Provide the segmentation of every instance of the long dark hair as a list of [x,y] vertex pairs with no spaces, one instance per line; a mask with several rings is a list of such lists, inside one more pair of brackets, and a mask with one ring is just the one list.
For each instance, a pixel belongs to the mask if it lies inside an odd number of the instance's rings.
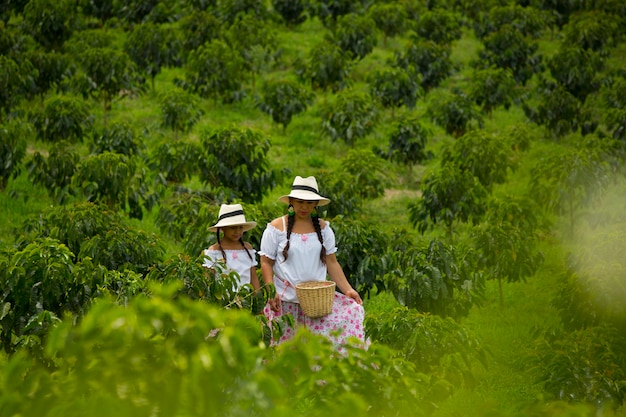
[[[320,220],[316,213],[311,215],[312,222],[318,238],[321,244],[320,261],[326,266],[326,250],[323,243],[323,238],[321,233],[321,229]],[[295,221],[295,217],[292,210],[288,215],[287,228],[287,243],[282,251],[285,262],[288,258],[288,253],[290,245],[290,238]],[[293,204],[289,204],[289,208],[293,208]],[[317,206],[316,211],[317,213]]]

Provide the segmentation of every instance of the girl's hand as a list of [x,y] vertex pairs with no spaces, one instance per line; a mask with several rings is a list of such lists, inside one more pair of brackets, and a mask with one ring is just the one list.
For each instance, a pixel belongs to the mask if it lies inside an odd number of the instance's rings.
[[364,304],[360,296],[357,291],[356,291],[352,288],[345,292],[345,295],[353,299],[360,305]]
[[280,298],[278,294],[276,294],[273,299],[269,299],[269,303],[270,307],[273,311],[278,312],[281,310],[281,302]]

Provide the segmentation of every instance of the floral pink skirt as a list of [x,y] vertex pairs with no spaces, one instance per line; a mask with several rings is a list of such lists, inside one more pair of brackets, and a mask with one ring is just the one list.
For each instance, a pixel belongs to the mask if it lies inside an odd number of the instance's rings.
[[[340,293],[336,292],[334,298],[332,311],[329,315],[318,318],[312,318],[305,316],[298,303],[284,302],[281,303],[281,311],[278,312],[272,311],[268,303],[265,307],[263,312],[269,321],[286,314],[291,314],[294,318],[297,326],[304,326],[308,328],[311,333],[322,335],[327,337],[337,346],[343,346],[347,344],[349,338],[356,338],[363,342],[363,347],[367,348],[368,344],[365,340],[363,324],[364,320],[364,308],[354,300]],[[276,345],[292,338],[295,333],[295,329],[287,326],[279,340],[272,340],[272,345]]]

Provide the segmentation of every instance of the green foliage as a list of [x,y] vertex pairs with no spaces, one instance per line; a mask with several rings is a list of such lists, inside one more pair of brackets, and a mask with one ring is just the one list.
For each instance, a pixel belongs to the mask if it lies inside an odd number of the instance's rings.
[[227,103],[236,101],[241,94],[241,85],[245,78],[244,73],[244,61],[240,54],[221,40],[213,40],[190,52],[185,70],[185,80],[179,82],[185,89],[198,94],[204,98],[212,98]]
[[46,99],[43,109],[39,112],[34,114],[33,119],[33,123],[37,131],[38,138],[43,141],[56,143],[61,141],[76,142],[81,142],[93,126],[93,118],[89,111],[88,106],[86,102],[78,98],[66,95],[55,95]]
[[416,102],[423,92],[419,84],[420,78],[412,67],[407,70],[387,67],[370,74],[369,83],[370,94],[378,100],[384,108],[392,108],[404,106],[411,109],[415,106]]
[[552,58],[548,60],[547,66],[555,80],[567,91],[582,101],[590,94],[598,90],[600,83],[597,74],[603,69],[604,61],[598,54],[591,51],[576,47],[566,46],[562,46]]
[[70,60],[67,55],[56,52],[47,52],[36,50],[32,50],[25,53],[25,59],[29,61],[38,72],[35,83],[36,87],[34,92],[28,91],[29,95],[35,92],[41,97],[42,101],[47,93],[55,87],[59,87],[68,76],[69,78],[71,71]]
[[333,217],[347,213],[357,213],[360,209],[363,202],[358,193],[356,185],[350,181],[344,181],[342,176],[338,175],[336,171],[320,170],[314,174],[320,185],[320,192],[331,200],[332,204],[327,205],[320,208],[326,217]]
[[481,130],[473,130],[460,137],[449,146],[444,149],[441,156],[441,164],[463,172],[467,171],[474,175],[485,188],[490,191],[494,184],[501,184],[505,182],[509,171],[515,169],[511,148],[506,141],[494,135],[490,135]]
[[375,153],[380,156],[391,161],[399,162],[405,165],[410,166],[430,159],[433,155],[431,151],[426,150],[427,143],[432,138],[432,131],[421,123],[416,119],[411,117],[405,117],[394,124],[394,128],[389,135],[389,144],[387,150],[379,149],[374,149]]
[[79,61],[82,71],[78,73],[73,81],[77,90],[85,96],[93,96],[100,99],[103,106],[105,121],[107,113],[110,109],[112,101],[123,91],[131,91],[139,87],[142,82],[138,78],[129,56],[125,53],[113,48],[105,47],[95,47],[84,50],[80,55]]
[[349,77],[351,66],[350,60],[346,53],[336,44],[325,38],[310,49],[307,57],[307,61],[301,75],[306,80],[310,83],[313,89],[320,89],[324,91],[331,88],[331,91],[336,92],[347,86],[350,82]]
[[607,13],[603,11],[593,10],[572,15],[570,20],[562,27],[563,44],[581,48],[585,50],[600,51],[607,52],[611,47],[615,46],[620,36],[620,20],[623,20],[623,15],[621,18],[617,15]]
[[5,118],[5,113],[9,113],[14,106],[22,100],[22,94],[28,91],[29,86],[34,86],[36,78],[38,77],[38,72],[29,61],[24,61],[22,68],[15,60],[0,54],[0,122]]
[[91,152],[95,154],[106,152],[112,152],[125,155],[129,157],[139,154],[142,146],[139,139],[130,124],[123,122],[117,122],[105,127],[100,131],[94,132],[91,147]]
[[483,125],[483,120],[480,112],[470,97],[462,91],[458,90],[452,90],[452,92],[444,92],[433,99],[427,110],[428,117],[438,125],[444,128],[446,132],[456,138],[463,136],[466,132],[476,126],[482,129]]
[[263,21],[267,16],[268,12],[264,0],[217,0],[216,14],[222,22],[230,25],[235,21],[237,17],[246,14],[253,16],[256,19]]
[[369,16],[351,13],[338,17],[332,31],[332,42],[334,42],[346,53],[353,59],[360,60],[372,52],[378,41],[375,23]]
[[624,400],[626,389],[623,382],[626,376],[622,351],[625,346],[624,334],[609,326],[601,325],[596,327],[590,327],[565,334],[558,334],[544,338],[539,344],[538,348],[537,363],[541,364],[542,370],[541,380],[545,390],[556,398],[577,402],[595,404],[599,409],[616,410]]
[[437,44],[442,45],[448,45],[455,41],[460,39],[462,34],[462,20],[460,15],[456,12],[443,9],[434,9],[421,14],[417,22],[415,23],[414,30],[417,35],[423,39],[432,41]]
[[[449,385],[416,370],[412,363],[393,357],[387,348],[374,346],[368,351],[346,345],[346,355],[338,355],[334,347],[323,337],[312,335],[303,327],[294,339],[281,345],[274,354],[262,341],[263,335],[256,319],[247,312],[225,310],[184,298],[173,298],[177,286],[153,287],[151,297],[137,297],[123,308],[107,300],[99,301],[77,325],[65,320],[50,333],[42,360],[55,363],[54,371],[27,354],[16,355],[7,360],[0,378],[3,410],[28,415],[52,416],[56,413],[87,414],[95,417],[115,414],[120,417],[147,416],[156,409],[169,416],[248,415],[288,416],[293,414],[295,405],[300,415],[318,417],[331,414],[339,416],[424,415],[423,409],[432,409],[431,403],[445,397],[440,388]],[[215,336],[209,336],[217,328],[222,330]],[[26,396],[28,386],[33,397]]]
[[499,106],[503,106],[507,111],[512,103],[517,101],[521,93],[518,88],[512,73],[511,69],[494,68],[477,69],[473,74],[468,95],[477,105],[481,106],[484,113],[491,115],[493,110]]
[[366,323],[367,335],[377,342],[385,344],[396,350],[396,355],[415,364],[417,370],[440,378],[440,391],[451,393],[455,387],[466,386],[472,387],[476,383],[474,372],[478,366],[488,367],[488,350],[472,332],[452,319],[418,312],[404,307],[399,307],[382,315],[366,317]]
[[532,169],[531,174],[529,194],[535,199],[540,206],[550,211],[566,216],[569,220],[571,230],[573,230],[576,210],[587,205],[609,182],[609,171],[600,148],[587,148],[570,148],[558,154],[546,156]]
[[365,200],[378,198],[384,195],[385,187],[385,179],[384,168],[381,159],[376,156],[372,151],[360,149],[351,149],[341,161],[341,167],[337,173],[344,181],[349,182],[354,185],[357,196]]
[[185,62],[187,54],[196,49],[204,44],[220,37],[222,26],[220,21],[214,14],[207,11],[195,9],[188,14],[182,17],[179,22],[180,28],[182,53],[180,58]]
[[405,32],[408,26],[407,12],[401,4],[396,2],[392,2],[390,3],[375,3],[370,7],[368,9],[367,14],[374,22],[377,28],[383,35],[383,46],[387,46],[388,38],[392,38],[396,36],[401,35]]
[[0,125],[0,192],[4,191],[11,177],[16,178],[21,171],[21,164],[26,154],[27,143],[30,136],[32,136],[32,130],[29,124],[14,119]]
[[354,146],[358,140],[363,138],[373,131],[378,114],[377,108],[371,98],[364,93],[358,91],[346,90],[336,94],[334,101],[325,105],[322,111],[322,132],[334,141],[341,139],[350,146]]
[[196,141],[185,139],[174,141],[166,140],[161,142],[153,148],[148,158],[148,164],[151,170],[159,173],[168,182],[177,183],[181,183],[198,173],[199,169],[197,163],[202,153]]
[[508,25],[525,36],[529,36],[533,38],[538,38],[553,24],[554,18],[549,12],[531,7],[524,7],[518,4],[513,4],[493,7],[488,12],[482,13],[474,24],[474,31],[479,39],[483,39],[495,32],[504,25]]
[[183,90],[177,89],[173,89],[159,94],[159,103],[162,114],[162,126],[173,130],[177,133],[188,132],[204,114],[204,110],[200,107],[200,101],[197,96],[190,94]]
[[247,128],[230,127],[218,129],[207,129],[200,133],[200,138],[202,151],[200,167],[200,178],[203,182],[215,186],[219,185],[231,190],[237,198],[245,202],[258,202],[282,180],[283,172],[271,169],[266,155],[270,148],[270,141],[260,133]]
[[308,0],[272,0],[271,3],[274,11],[278,13],[289,28],[293,27],[305,22],[308,17],[307,13]]
[[338,251],[337,258],[350,283],[360,294],[369,296],[372,291],[380,291],[384,289],[384,283],[381,278],[382,269],[381,256],[387,249],[389,240],[385,233],[373,224],[369,224],[361,221],[342,216],[331,219],[332,228],[336,235]]
[[106,151],[102,153],[90,156],[81,162],[73,179],[73,185],[81,189],[88,201],[99,201],[108,205],[111,209],[123,207],[128,199],[129,193],[136,171],[136,162],[134,158],[122,154]]
[[29,33],[44,47],[58,51],[66,40],[70,37],[76,23],[76,13],[70,0],[31,0],[25,5],[23,14],[24,20],[24,30]]
[[484,204],[488,194],[487,190],[483,187],[478,178],[468,171],[461,171],[447,164],[438,170],[431,173],[423,180],[422,198],[409,205],[409,218],[413,225],[418,227],[419,232],[423,233],[429,228],[441,222],[447,228],[449,240],[452,240],[452,229],[455,221],[464,222],[471,221],[476,224],[481,218],[485,210]]
[[262,97],[258,105],[261,110],[269,114],[274,122],[283,126],[284,132],[294,116],[305,111],[310,104],[312,104],[315,94],[309,91],[298,83],[293,81],[280,79],[267,81],[263,86],[261,93]]
[[125,45],[125,50],[128,55],[136,65],[138,69],[149,76],[152,82],[152,88],[154,91],[154,78],[161,72],[162,68],[175,65],[179,62],[178,52],[179,46],[174,32],[170,29],[160,25],[156,25],[150,21],[146,23],[135,25],[132,30],[128,35]]
[[439,45],[432,41],[425,41],[414,37],[402,52],[396,52],[396,65],[401,68],[408,70],[412,67],[421,75],[421,87],[427,92],[436,87],[452,73],[453,69],[453,65],[450,56],[451,51],[449,46],[443,45]]
[[313,15],[317,16],[326,27],[332,28],[340,17],[352,13],[358,13],[362,11],[364,0],[311,0],[311,8]]
[[394,296],[398,302],[402,305],[421,312],[426,312],[456,319],[467,316],[472,307],[481,304],[485,290],[483,274],[476,268],[475,255],[468,251],[464,253],[460,250],[437,240],[432,240],[427,247],[410,246],[403,250],[391,250],[386,253],[383,260],[384,270],[384,285]]
[[50,196],[55,198],[58,203],[62,204],[70,194],[71,190],[70,184],[79,162],[79,156],[77,150],[64,141],[55,144],[51,147],[47,159],[39,152],[35,152],[31,160],[28,164],[28,175],[33,185],[40,185],[46,188]]
[[568,91],[561,85],[548,84],[546,85],[540,85],[537,89],[537,104],[534,109],[529,103],[523,103],[523,110],[527,117],[532,121],[538,124],[546,127],[553,137],[557,138],[561,138],[585,126],[589,123],[589,116],[586,112],[581,101]]
[[500,68],[510,69],[516,81],[520,84],[525,85],[535,73],[542,71],[542,56],[537,54],[538,44],[530,40],[521,33],[510,26],[505,24],[496,31],[486,36],[484,40],[484,49],[479,52],[478,60],[474,61],[473,65],[478,68],[488,68],[494,66]]

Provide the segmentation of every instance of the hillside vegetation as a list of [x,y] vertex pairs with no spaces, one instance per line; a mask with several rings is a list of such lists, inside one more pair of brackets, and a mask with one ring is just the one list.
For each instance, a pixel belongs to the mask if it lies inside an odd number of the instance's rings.
[[[626,5],[621,1],[424,0],[370,1],[330,0],[21,0],[0,5],[0,393],[0,416],[239,416],[561,416],[626,416],[626,182],[624,167],[626,144]],[[259,312],[274,289],[234,288],[232,276],[208,279],[199,254],[216,240],[206,228],[215,223],[220,203],[238,202],[259,225],[245,237],[257,249],[266,224],[287,209],[276,199],[287,192],[295,175],[316,176],[322,193],[333,201],[321,211],[337,235],[338,258],[352,285],[364,297],[369,350],[348,346],[346,356],[337,354],[329,342],[301,330],[293,341],[270,348],[270,331],[280,332],[282,323],[268,323]]]

